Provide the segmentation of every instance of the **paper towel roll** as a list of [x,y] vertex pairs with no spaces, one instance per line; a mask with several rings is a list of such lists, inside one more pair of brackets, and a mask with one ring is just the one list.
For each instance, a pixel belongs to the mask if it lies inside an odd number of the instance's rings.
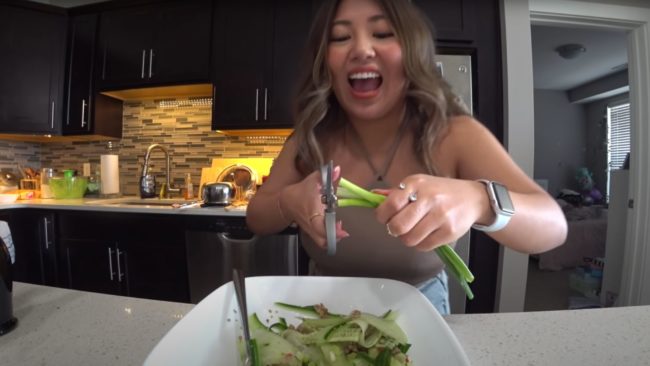
[[101,174],[101,194],[117,194],[120,192],[119,175],[119,155],[100,155]]

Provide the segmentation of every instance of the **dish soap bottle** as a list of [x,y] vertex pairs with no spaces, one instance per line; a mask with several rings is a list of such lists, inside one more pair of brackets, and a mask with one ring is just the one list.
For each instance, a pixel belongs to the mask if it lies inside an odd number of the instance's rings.
[[184,197],[186,200],[190,200],[194,198],[193,185],[193,184],[191,180],[191,174],[187,172],[185,179],[185,193]]

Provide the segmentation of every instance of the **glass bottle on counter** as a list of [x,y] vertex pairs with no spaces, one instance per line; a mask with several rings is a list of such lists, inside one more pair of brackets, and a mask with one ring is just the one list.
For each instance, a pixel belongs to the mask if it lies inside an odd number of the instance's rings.
[[185,184],[184,197],[186,200],[190,200],[194,198],[194,194],[193,185],[191,178],[191,174],[187,172],[185,179]]
[[40,178],[40,186],[41,192],[40,197],[44,199],[54,198],[50,185],[50,179],[54,177],[54,168],[42,168]]

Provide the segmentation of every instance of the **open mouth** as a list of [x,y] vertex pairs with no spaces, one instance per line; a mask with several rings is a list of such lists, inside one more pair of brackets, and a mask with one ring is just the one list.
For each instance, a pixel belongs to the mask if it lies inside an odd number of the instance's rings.
[[383,80],[380,74],[376,72],[359,72],[355,73],[352,73],[348,78],[349,83],[354,91],[361,93],[369,92],[377,90],[381,85]]

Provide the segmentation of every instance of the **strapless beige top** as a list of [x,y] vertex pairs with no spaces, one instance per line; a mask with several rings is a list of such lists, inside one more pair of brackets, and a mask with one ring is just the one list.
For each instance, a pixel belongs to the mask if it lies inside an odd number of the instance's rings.
[[325,249],[318,247],[308,235],[301,231],[301,242],[312,260],[312,271],[314,275],[390,278],[417,285],[437,275],[443,268],[442,262],[434,251],[423,252],[407,247],[398,239],[388,235],[385,225],[380,224],[375,218],[374,209],[359,207],[337,208],[337,221],[341,219],[344,229],[351,235],[339,241],[337,247],[337,253],[333,256],[328,256]]

